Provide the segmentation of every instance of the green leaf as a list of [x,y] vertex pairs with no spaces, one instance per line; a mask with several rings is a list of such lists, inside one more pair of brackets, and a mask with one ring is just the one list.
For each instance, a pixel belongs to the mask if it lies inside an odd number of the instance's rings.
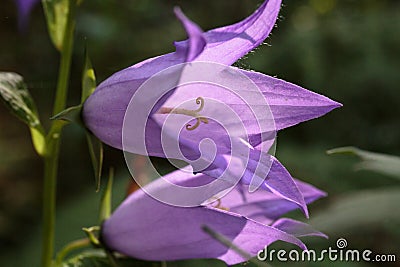
[[29,92],[23,80],[23,77],[18,74],[10,72],[0,72],[0,97],[5,104],[14,115],[22,121],[27,124],[30,129],[34,147],[38,154],[43,156],[45,153],[45,142],[44,131],[41,125],[36,107],[34,101]]
[[366,229],[366,227],[375,225],[376,227],[381,228],[383,221],[400,222],[400,213],[398,212],[398,203],[400,203],[400,188],[384,188],[377,190],[369,190],[354,192],[341,196],[341,198],[336,200],[330,207],[326,208],[321,212],[313,215],[309,223],[310,225],[324,232],[328,233],[328,235],[335,234],[340,235],[349,231],[362,230]]
[[87,48],[85,46],[84,57],[84,64],[82,78],[82,88],[81,103],[83,103],[94,91],[96,87],[96,80],[95,73],[93,68],[89,57],[88,54]]
[[85,251],[66,261],[62,263],[61,267],[100,267],[105,266],[103,267],[109,266],[107,257],[103,251],[99,249],[95,250],[89,250]]
[[86,132],[86,136],[88,144],[89,151],[95,176],[95,180],[96,192],[98,192],[100,188],[102,170],[103,160],[103,146],[101,141],[95,136],[91,133],[90,132]]
[[105,220],[110,217],[112,208],[112,189],[114,176],[114,172],[113,168],[110,168],[109,177],[108,182],[101,199],[100,211],[99,218],[101,224],[104,220]]
[[50,37],[55,47],[60,51],[62,50],[63,43],[65,32],[67,20],[70,9],[69,1],[75,1],[73,0],[42,0],[42,4],[44,9]]
[[396,178],[400,178],[400,157],[389,155],[371,152],[359,149],[355,147],[341,147],[343,148],[338,148],[327,151],[328,154],[348,154],[355,155],[361,158],[363,161],[356,165],[356,170],[369,170],[388,175]]
[[[222,261],[218,260],[210,259],[188,260],[172,261],[164,262],[150,261],[146,261],[130,258],[125,258],[120,257],[116,259],[116,263],[118,267],[133,267],[131,266],[140,267],[161,267],[165,266],[172,267],[184,267],[188,266],[197,267],[209,266],[220,267],[227,266]],[[76,256],[69,259],[63,262],[62,267],[113,267],[110,263],[109,259],[104,251],[100,249],[90,249],[92,250],[87,250]]]

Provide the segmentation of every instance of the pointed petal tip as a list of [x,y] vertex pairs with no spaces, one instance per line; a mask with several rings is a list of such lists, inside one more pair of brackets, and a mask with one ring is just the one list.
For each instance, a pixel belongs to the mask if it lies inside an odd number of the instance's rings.
[[304,205],[300,205],[300,207],[304,215],[308,220],[309,218],[309,212],[306,204],[304,201]]
[[200,55],[203,51],[206,45],[206,41],[201,28],[187,17],[178,6],[174,7],[174,12],[179,21],[181,22],[188,36],[188,46],[182,44],[182,42],[174,42],[175,46],[177,49],[184,49],[186,56],[186,62],[192,61]]
[[175,6],[173,9],[174,14],[179,18],[181,19],[182,18],[186,18],[186,17],[179,6]]
[[283,218],[276,220],[271,226],[287,233],[292,235],[298,238],[300,237],[311,236],[320,237],[328,239],[327,235],[315,229],[310,225],[306,223],[292,219],[288,218]]
[[330,100],[332,101],[332,106],[331,104],[332,107],[332,111],[334,109],[343,107],[343,104],[335,101],[334,100]]

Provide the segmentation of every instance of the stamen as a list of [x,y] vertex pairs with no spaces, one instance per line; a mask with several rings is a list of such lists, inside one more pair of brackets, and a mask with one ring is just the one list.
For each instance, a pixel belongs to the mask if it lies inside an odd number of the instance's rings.
[[217,204],[218,205],[212,206],[215,208],[227,211],[229,211],[229,208],[225,207],[224,207],[221,205],[222,203],[220,198],[218,198],[217,200],[216,198]]
[[192,126],[192,125],[188,123],[186,126],[186,129],[190,131],[195,130],[201,123],[202,121],[204,124],[208,124],[208,119],[204,117],[198,117],[197,116],[195,125]]
[[189,131],[195,130],[200,124],[201,123],[200,118],[196,118],[196,122],[195,125],[192,126],[192,125],[188,123],[185,128]]
[[205,102],[204,99],[205,98],[199,97],[196,99],[196,104],[200,105],[200,107],[196,110],[194,110],[196,113],[201,111],[204,107]]
[[163,114],[180,114],[190,116],[195,118],[196,119],[196,123],[192,126],[192,124],[188,123],[185,128],[189,131],[192,131],[199,127],[202,121],[204,124],[208,124],[208,119],[199,115],[198,112],[202,111],[204,107],[205,103],[205,99],[201,97],[197,97],[199,98],[196,98],[196,104],[200,105],[198,109],[194,110],[183,109],[177,108],[161,107],[159,111],[156,113]]

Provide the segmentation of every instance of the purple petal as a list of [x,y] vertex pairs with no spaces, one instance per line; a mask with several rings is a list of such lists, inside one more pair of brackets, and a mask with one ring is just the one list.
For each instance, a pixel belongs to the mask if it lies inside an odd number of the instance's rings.
[[[319,117],[329,112],[334,109],[342,106],[341,104],[319,94],[309,91],[291,83],[256,72],[240,70],[245,74],[260,88],[268,102],[274,118],[276,130],[280,130],[295,125],[299,123]],[[260,137],[254,136],[251,143],[255,148],[260,142]]]
[[[116,73],[100,84],[92,95],[86,100],[83,110],[83,118],[86,126],[101,140],[105,143],[116,148],[122,149],[122,128],[125,112],[132,97],[140,86],[153,75],[164,69],[192,60],[202,52],[205,42],[201,34],[201,29],[184,16],[179,10],[175,10],[177,16],[183,25],[189,37],[189,46],[184,49],[180,48],[175,52],[146,60]],[[174,81],[179,82],[179,74],[178,77],[173,77]],[[160,102],[165,101],[168,97],[164,97]]]
[[[216,62],[222,64],[231,65],[250,51],[261,44],[268,36],[275,24],[281,5],[281,0],[266,0],[254,13],[242,21],[232,25],[218,28],[208,31],[204,34],[207,44],[206,48],[200,56],[195,60],[202,61]],[[187,46],[187,40],[179,43],[180,46]]]
[[[179,86],[164,104],[165,107],[171,107],[189,110],[196,110],[198,106],[195,101],[200,97],[204,100],[204,109],[201,110],[201,115],[209,120],[207,124],[203,123],[193,131],[188,131],[184,130],[179,133],[179,139],[186,139],[198,144],[205,139],[212,139],[217,147],[218,153],[230,153],[232,146],[232,137],[240,138],[249,143],[249,137],[256,136],[263,132],[263,141],[270,140],[273,142],[275,135],[275,126],[272,113],[263,94],[250,78],[240,72],[240,70],[218,64],[193,63],[181,77],[182,86]],[[151,117],[164,129],[171,125],[172,130],[184,128],[186,123],[193,124],[195,119],[192,117],[180,114],[155,114]]]
[[[247,186],[240,184],[236,186],[236,188],[223,197],[220,205],[227,208],[232,212],[240,214],[257,221],[265,224],[269,224],[277,219],[282,215],[299,207],[298,205],[276,195],[266,191],[261,188],[251,193],[247,190]],[[326,193],[308,184],[295,179],[294,178],[296,184],[304,198],[306,203],[308,204],[322,197],[326,196]]]
[[314,229],[309,225],[305,223],[291,219],[286,218],[282,218],[282,219],[277,220],[272,226],[289,234],[293,235],[297,237],[312,236],[317,236],[321,237],[328,238],[325,234]]
[[[254,185],[261,185],[261,189],[267,189],[276,195],[294,203],[301,208],[306,217],[308,217],[308,212],[306,203],[303,196],[289,172],[286,169],[276,158],[266,153],[256,150],[251,150],[249,159],[248,160],[245,174],[241,179],[242,184],[250,185],[250,191],[252,191],[259,186],[254,187]],[[205,174],[209,174],[208,172],[204,172]]]
[[283,198],[295,203],[300,207],[307,218],[308,218],[308,211],[306,203],[303,196],[297,186],[289,172],[286,169],[276,158],[271,156],[272,160],[272,165],[265,183],[266,187],[279,196],[283,197]]
[[159,200],[161,200],[165,203],[183,207],[196,207],[210,202],[209,199],[215,199],[215,196],[227,189],[232,188],[235,184],[222,180],[217,180],[211,177],[201,174],[194,175],[190,166],[184,168],[170,173],[154,181],[145,187],[146,193]]
[[[206,41],[203,36],[203,33],[200,27],[187,18],[183,13],[180,8],[175,8],[174,10],[175,14],[177,17],[182,23],[185,28],[186,32],[188,32],[190,37],[188,41],[189,43],[189,47],[186,52],[186,61],[191,61],[193,60],[202,52],[206,45]],[[177,49],[179,48],[178,46]]]
[[108,248],[132,257],[147,260],[172,260],[198,258],[218,258],[229,264],[235,264],[246,260],[230,249],[221,244],[202,231],[201,226],[206,225],[230,239],[236,244],[253,256],[267,245],[278,240],[294,243],[305,250],[304,244],[293,236],[272,227],[261,224],[230,212],[207,207],[184,208],[167,205],[155,200],[146,194],[142,190],[138,190],[126,199],[103,225],[102,230],[102,240]]

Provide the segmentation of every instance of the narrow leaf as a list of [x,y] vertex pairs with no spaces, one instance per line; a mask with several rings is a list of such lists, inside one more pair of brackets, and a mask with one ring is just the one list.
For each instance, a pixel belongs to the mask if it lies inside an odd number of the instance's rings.
[[27,124],[30,129],[33,145],[38,154],[43,156],[45,153],[45,142],[44,131],[41,125],[36,107],[34,101],[29,92],[23,80],[23,77],[18,74],[10,72],[0,72],[0,98],[14,115],[22,121]]
[[112,188],[114,176],[114,172],[113,168],[110,168],[108,182],[101,199],[100,212],[99,217],[100,223],[109,218],[111,214],[112,206]]
[[327,151],[328,154],[348,154],[355,155],[361,158],[363,161],[356,165],[356,170],[370,170],[397,178],[400,178],[400,157],[389,155],[371,152],[359,149],[355,147],[341,147],[343,148],[338,148]]
[[95,180],[96,192],[98,192],[100,188],[103,159],[103,146],[100,140],[92,134],[90,132],[86,132],[86,136],[88,144],[89,151],[95,176]]
[[42,0],[42,4],[43,6],[48,28],[49,34],[54,45],[61,52],[64,37],[69,10],[69,0]]
[[367,229],[368,226],[374,226],[381,230],[383,220],[398,223],[400,222],[400,214],[398,211],[398,203],[400,203],[400,188],[382,188],[380,189],[359,191],[341,195],[332,205],[317,214],[315,214],[308,223],[330,235],[335,234],[340,235],[344,233]]
[[82,78],[82,88],[81,103],[83,103],[94,91],[96,87],[96,80],[95,73],[90,60],[87,49],[85,46],[84,59],[84,64]]

